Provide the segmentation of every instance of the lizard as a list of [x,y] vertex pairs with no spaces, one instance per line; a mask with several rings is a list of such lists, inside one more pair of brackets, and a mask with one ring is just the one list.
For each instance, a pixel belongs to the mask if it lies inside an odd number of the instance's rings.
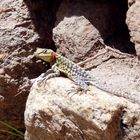
[[134,103],[136,103],[140,105],[140,100],[139,98],[135,98],[137,97],[136,93],[132,94],[126,93],[128,92],[113,91],[110,87],[106,86],[99,80],[88,71],[81,67],[77,64],[72,61],[71,61],[65,57],[57,53],[50,49],[42,48],[37,48],[37,49],[34,53],[34,55],[35,57],[43,60],[50,63],[51,67],[51,69],[47,70],[45,74],[43,75],[44,79],[45,80],[49,79],[53,77],[59,77],[61,72],[66,75],[66,76],[77,84],[80,88],[86,92],[88,91],[88,85],[90,84],[94,86],[99,89],[114,95],[125,98],[129,100]]

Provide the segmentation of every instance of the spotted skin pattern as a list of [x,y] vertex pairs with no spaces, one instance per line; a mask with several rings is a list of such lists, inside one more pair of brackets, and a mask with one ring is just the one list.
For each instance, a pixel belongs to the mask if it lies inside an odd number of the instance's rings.
[[87,71],[86,71],[82,68],[76,64],[64,57],[58,54],[56,56],[56,65],[61,72],[62,72],[68,77],[76,83],[84,90],[86,91],[88,88],[88,84],[82,79],[91,79],[91,78]]
[[[46,72],[43,79],[47,80],[48,79],[53,77],[60,76],[60,72],[64,73],[66,76],[77,84],[79,85],[82,90],[87,91],[88,89],[88,85],[89,83],[102,90],[108,92],[117,96],[126,98],[135,103],[135,102],[139,104],[140,104],[140,100],[136,95],[137,93],[132,94],[125,92],[116,91],[112,90],[110,86],[107,86],[103,83],[95,78],[96,77],[91,76],[91,74],[87,71],[82,68],[78,65],[68,59],[64,57],[59,54],[55,53],[53,50],[47,49],[38,48],[36,52],[35,51],[34,56],[43,60],[50,63],[52,65],[51,69]],[[140,93],[139,94],[140,96]]]

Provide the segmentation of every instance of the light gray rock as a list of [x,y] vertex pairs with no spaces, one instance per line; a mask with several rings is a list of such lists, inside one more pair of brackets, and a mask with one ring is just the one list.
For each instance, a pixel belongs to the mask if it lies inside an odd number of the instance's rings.
[[127,15],[126,22],[130,31],[131,40],[135,45],[136,52],[139,57],[140,57],[140,13],[139,15],[140,11],[140,1],[138,0],[134,1],[136,2],[133,1],[133,5],[130,1],[130,5],[131,5],[128,10]]
[[36,80],[33,85],[30,92],[26,105],[25,114],[25,121],[26,131],[25,140],[57,140],[55,139],[64,140],[103,140],[101,139],[108,140],[135,139],[135,137],[140,138],[140,107],[136,104],[131,103],[125,99],[113,96],[96,88],[92,86],[89,87],[90,91],[86,93],[76,92],[76,93],[67,91],[74,86],[77,90],[77,86],[74,85],[73,82],[66,78],[57,77],[47,80],[44,87],[44,83],[39,82]]

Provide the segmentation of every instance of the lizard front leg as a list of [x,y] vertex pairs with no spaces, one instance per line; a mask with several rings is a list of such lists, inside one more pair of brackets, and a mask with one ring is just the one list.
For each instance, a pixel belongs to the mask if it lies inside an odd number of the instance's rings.
[[57,66],[55,65],[57,64],[55,64],[51,67],[52,68],[47,71],[46,72],[44,75],[45,76],[44,79],[45,81],[51,78],[60,76],[60,72]]
[[47,80],[51,78],[60,76],[60,72],[57,66],[56,65],[55,63],[51,68],[51,69],[48,70],[44,73],[39,76],[40,77],[42,78],[39,78],[39,82],[38,80],[39,85],[43,82],[45,86]]

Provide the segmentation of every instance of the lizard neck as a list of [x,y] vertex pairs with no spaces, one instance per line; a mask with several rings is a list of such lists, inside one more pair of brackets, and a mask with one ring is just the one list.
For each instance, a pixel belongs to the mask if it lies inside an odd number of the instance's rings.
[[57,57],[55,52],[52,52],[50,60],[52,61],[50,62],[55,61],[56,61],[56,57]]
[[50,64],[51,66],[55,64],[56,62],[57,57],[55,52],[52,52],[51,55],[50,60]]

